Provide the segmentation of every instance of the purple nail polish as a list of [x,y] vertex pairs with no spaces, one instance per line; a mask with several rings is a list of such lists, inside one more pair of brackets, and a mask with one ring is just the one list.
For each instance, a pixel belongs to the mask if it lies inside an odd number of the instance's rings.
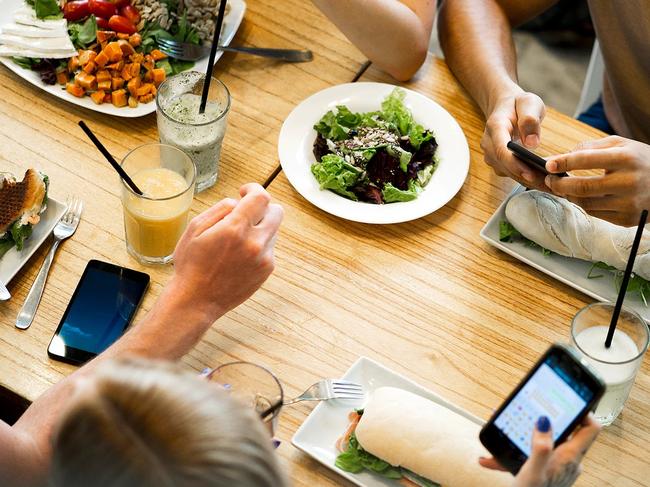
[[550,419],[546,416],[540,416],[538,420],[537,421],[537,430],[543,433],[547,433],[551,428],[551,424]]

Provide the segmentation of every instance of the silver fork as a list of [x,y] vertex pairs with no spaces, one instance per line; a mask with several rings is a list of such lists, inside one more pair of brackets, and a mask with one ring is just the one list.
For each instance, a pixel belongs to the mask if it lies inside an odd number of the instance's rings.
[[74,234],[78,226],[83,208],[83,202],[79,199],[74,197],[67,200],[67,208],[66,212],[54,228],[53,233],[55,238],[52,247],[44,261],[38,274],[16,319],[16,327],[20,329],[27,329],[32,323],[43,293],[49,271],[56,251],[60,243]]
[[[311,51],[303,50],[246,47],[242,46],[237,47],[229,46],[218,46],[218,49],[224,51],[239,52],[281,60],[289,62],[307,62],[313,60],[313,55]],[[181,43],[175,40],[159,39],[158,43],[161,51],[169,56],[180,60],[191,61],[195,61],[208,55],[211,47],[188,43]]]
[[359,400],[364,398],[364,392],[362,386],[358,384],[344,380],[336,379],[324,379],[311,386],[300,395],[290,400],[284,402],[284,405],[288,405],[302,401],[318,401],[334,399]]

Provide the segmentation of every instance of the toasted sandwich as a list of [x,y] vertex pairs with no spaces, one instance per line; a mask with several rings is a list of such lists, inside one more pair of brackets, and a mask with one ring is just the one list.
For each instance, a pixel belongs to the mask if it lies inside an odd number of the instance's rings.
[[18,182],[13,176],[6,174],[0,174],[0,258],[15,245],[18,251],[23,249],[25,240],[31,235],[33,226],[40,222],[40,214],[45,210],[47,201],[48,177],[34,169],[28,169],[22,181]]

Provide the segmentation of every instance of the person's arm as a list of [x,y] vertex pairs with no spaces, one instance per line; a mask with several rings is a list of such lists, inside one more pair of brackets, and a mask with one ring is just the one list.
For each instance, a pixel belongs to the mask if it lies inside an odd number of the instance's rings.
[[[552,426],[548,418],[544,417],[539,418],[533,432],[531,454],[516,476],[512,487],[568,487],[572,485],[581,473],[580,463],[602,428],[590,412],[577,431],[573,434],[571,438],[554,449]],[[493,458],[481,458],[478,463],[487,468],[497,470],[506,470]]]
[[436,0],[313,0],[314,4],[322,10],[325,14],[345,35],[355,45],[378,67],[399,80],[407,80],[415,74],[426,58],[436,7]]
[[531,0],[523,2],[518,0],[444,0],[438,15],[439,38],[448,64],[455,75],[477,103],[486,117],[486,128],[481,144],[487,162],[499,176],[508,176],[531,187],[544,188],[544,178],[541,172],[535,172],[514,157],[506,148],[506,143],[513,138],[519,138],[526,147],[535,148],[540,144],[541,130],[540,125],[545,113],[544,104],[538,96],[524,91],[518,84],[516,64],[516,54],[512,36],[512,27],[528,20],[555,4],[558,0]]
[[253,294],[272,272],[274,267],[273,247],[282,216],[282,210],[278,205],[270,204],[270,196],[259,185],[251,184],[241,188],[241,200],[225,199],[192,220],[177,246],[174,256],[174,275],[149,313],[106,351],[48,390],[33,403],[12,428],[0,421],[0,485],[26,486],[43,484],[50,458],[50,436],[53,427],[67,405],[67,401],[76,381],[92,375],[97,366],[111,358],[133,355],[162,359],[178,359],[190,350],[217,319],[240,304]]

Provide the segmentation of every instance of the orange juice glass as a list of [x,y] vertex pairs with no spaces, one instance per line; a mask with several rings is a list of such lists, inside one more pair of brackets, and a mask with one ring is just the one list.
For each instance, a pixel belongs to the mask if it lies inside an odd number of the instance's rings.
[[175,247],[187,225],[195,188],[196,168],[190,157],[179,149],[165,144],[151,143],[139,147],[128,153],[122,161],[122,167],[144,194],[139,196],[122,180],[122,199],[127,250],[131,255],[143,264],[166,264],[172,260]]

